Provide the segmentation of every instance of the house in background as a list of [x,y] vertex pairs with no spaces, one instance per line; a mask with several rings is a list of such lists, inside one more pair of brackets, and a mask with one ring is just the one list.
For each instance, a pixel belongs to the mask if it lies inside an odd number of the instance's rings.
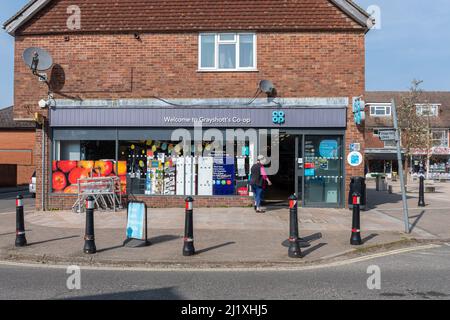
[[28,121],[15,121],[13,115],[13,107],[0,109],[0,187],[13,187],[28,184],[35,170],[34,157],[35,133],[35,123]]
[[[366,92],[365,96],[366,108],[365,136],[366,146],[365,154],[366,162],[366,172],[371,173],[385,173],[389,176],[394,172],[398,172],[396,148],[395,142],[388,141],[384,142],[380,140],[378,134],[380,130],[387,129],[393,129],[391,103],[391,98],[395,100],[397,107],[401,103],[402,97],[408,95],[408,92]],[[420,167],[420,163],[423,163],[427,169],[428,178],[450,178],[450,156],[449,139],[450,117],[450,92],[423,92],[420,97],[420,101],[416,106],[417,113],[426,116],[430,116],[430,124],[432,136],[432,154],[428,164],[426,154],[423,150],[414,150],[412,155],[407,159],[409,167],[413,173],[417,173]]]

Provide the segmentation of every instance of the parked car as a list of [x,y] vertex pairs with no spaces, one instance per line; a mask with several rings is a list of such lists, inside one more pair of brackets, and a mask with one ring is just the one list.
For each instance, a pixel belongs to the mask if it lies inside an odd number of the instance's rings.
[[30,179],[29,190],[29,191],[33,198],[37,197],[36,196],[36,173],[35,171]]

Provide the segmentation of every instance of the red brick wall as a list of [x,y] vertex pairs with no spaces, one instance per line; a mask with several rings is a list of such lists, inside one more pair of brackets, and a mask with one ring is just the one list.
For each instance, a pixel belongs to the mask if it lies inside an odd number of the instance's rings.
[[[31,36],[16,37],[15,54],[15,118],[31,118],[36,111],[42,112],[37,106],[37,101],[46,97],[47,91],[46,86],[35,79],[22,61],[21,54],[25,48],[33,46],[43,47],[51,53],[58,68],[59,80],[57,84],[61,94],[56,94],[56,98],[73,97],[87,99],[148,98],[154,95],[166,98],[203,98],[252,97],[261,79],[271,79],[277,88],[280,97],[348,97],[351,103],[353,97],[363,95],[365,87],[365,63],[364,32],[311,32],[307,33],[257,33],[257,72],[198,72],[198,33],[170,34],[143,34],[140,41],[136,40],[132,34],[70,35],[70,40],[66,42],[63,35]],[[354,125],[352,112],[348,111],[348,128],[346,136],[347,154],[349,143],[360,142],[364,151],[364,133]],[[38,181],[40,181],[40,162],[41,138],[39,129],[36,138],[35,159],[38,166]],[[347,166],[347,187],[351,176],[364,174],[364,167],[352,168]],[[38,182],[38,195],[41,186]],[[40,196],[36,201],[40,205]]]
[[14,174],[15,180],[15,185],[21,185],[28,184],[35,169],[34,160],[35,130],[5,130],[0,132],[0,165],[16,165],[17,167],[16,174]]
[[373,129],[369,129],[367,130],[366,131],[366,140],[365,138],[366,144],[366,148],[384,148],[384,142],[379,139],[379,137],[374,135],[373,133]]
[[[46,85],[38,82],[23,62],[21,56],[24,49],[31,46],[38,46],[50,51],[55,63],[60,65],[65,74],[64,86],[61,81],[58,85],[65,96],[85,98],[147,98],[153,95],[169,98],[177,98],[252,97],[260,79],[271,79],[277,88],[280,97],[317,97],[352,96],[361,95],[364,91],[364,33],[321,33],[259,33],[257,39],[258,72],[198,72],[198,34],[141,34],[141,41],[135,40],[133,35],[72,35],[67,43],[62,35],[17,37],[15,49],[15,118],[28,118],[36,111],[40,111],[36,103],[47,95]],[[65,97],[57,94],[56,99]]]
[[[231,196],[233,197],[201,196],[194,196],[194,207],[251,207],[253,204],[253,199],[249,197]],[[149,208],[163,208],[167,207],[184,208],[185,204],[185,197],[179,196],[135,196],[136,200],[145,202]],[[49,210],[70,209],[74,204],[77,198],[76,196],[68,195],[53,195],[49,201],[47,209]],[[126,202],[126,197],[123,200],[124,206]]]

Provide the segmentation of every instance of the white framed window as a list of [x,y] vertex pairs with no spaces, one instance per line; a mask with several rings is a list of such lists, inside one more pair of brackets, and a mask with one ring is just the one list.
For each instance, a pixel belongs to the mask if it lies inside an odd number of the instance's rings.
[[377,117],[386,117],[391,116],[391,105],[389,104],[369,104],[370,110],[370,116]]
[[199,57],[198,62],[200,71],[252,71],[256,70],[256,33],[201,33],[199,36]]
[[446,130],[432,130],[431,134],[432,136],[432,146],[435,147],[443,147],[447,148],[449,146],[448,139],[448,131]]
[[417,115],[422,116],[433,116],[437,117],[439,113],[439,105],[437,104],[416,104],[416,109]]

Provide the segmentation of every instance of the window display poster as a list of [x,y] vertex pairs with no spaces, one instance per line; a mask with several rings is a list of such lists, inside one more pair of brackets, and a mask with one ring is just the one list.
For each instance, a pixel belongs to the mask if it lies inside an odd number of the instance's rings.
[[128,204],[128,213],[127,224],[126,235],[128,239],[133,239],[146,240],[146,207],[144,203],[140,202],[130,201]]
[[333,158],[337,157],[338,153],[338,142],[335,140],[322,140],[320,143],[319,150],[320,156],[324,158]]
[[127,166],[126,161],[120,161],[116,162],[111,160],[106,160],[88,161],[84,160],[80,161],[63,160],[61,161],[53,161],[52,166],[52,192],[55,193],[78,194],[78,179],[83,179],[95,177],[101,177],[118,176],[120,179],[120,187],[122,195],[126,193],[126,182]]
[[246,176],[245,163],[245,158],[238,158],[237,160],[238,176],[240,177],[244,177]]
[[230,157],[215,157],[214,161],[213,172],[213,195],[234,195],[235,191],[235,168],[234,159]]

